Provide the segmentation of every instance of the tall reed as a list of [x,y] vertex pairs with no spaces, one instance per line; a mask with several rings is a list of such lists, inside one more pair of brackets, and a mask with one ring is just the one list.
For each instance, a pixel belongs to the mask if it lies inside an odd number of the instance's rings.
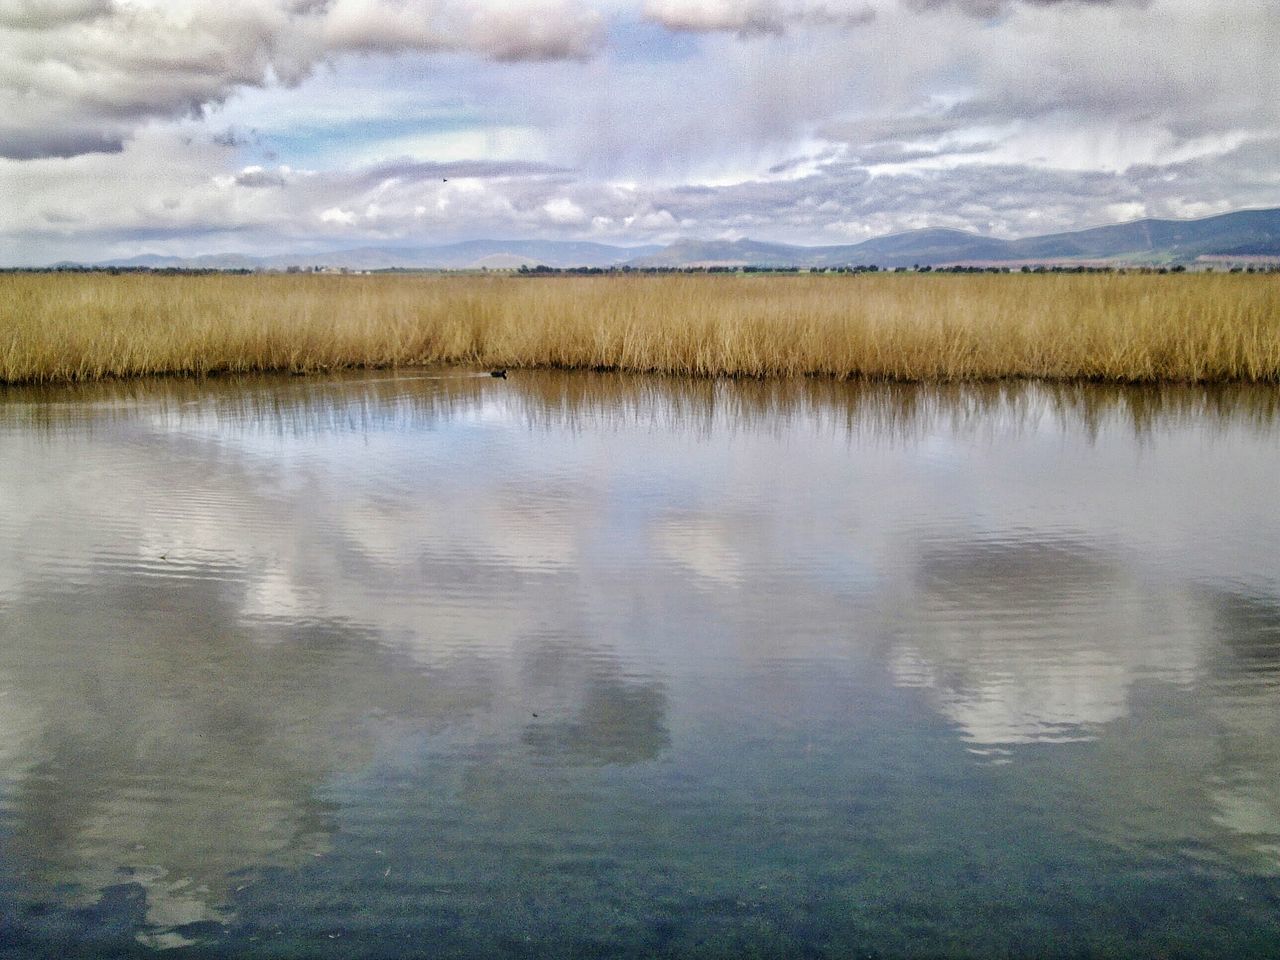
[[531,278],[504,276],[429,276],[0,274],[0,382],[41,382],[161,374],[199,375],[260,370],[306,371],[445,362],[514,367],[606,368],[699,375],[785,376],[804,375],[905,380],[962,380],[1024,377],[1115,381],[1280,381],[1280,277],[1251,275],[691,275]]

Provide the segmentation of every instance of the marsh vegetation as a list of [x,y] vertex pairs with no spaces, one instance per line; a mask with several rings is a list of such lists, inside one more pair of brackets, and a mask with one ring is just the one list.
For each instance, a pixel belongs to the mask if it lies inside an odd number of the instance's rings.
[[438,363],[470,363],[515,368],[592,368],[713,376],[817,376],[911,381],[1015,378],[1084,379],[1115,382],[1280,380],[1280,277],[1249,275],[1017,275],[703,276],[531,278],[504,276],[206,276],[0,275],[0,382],[46,382],[160,374],[198,375],[271,370],[298,372]]

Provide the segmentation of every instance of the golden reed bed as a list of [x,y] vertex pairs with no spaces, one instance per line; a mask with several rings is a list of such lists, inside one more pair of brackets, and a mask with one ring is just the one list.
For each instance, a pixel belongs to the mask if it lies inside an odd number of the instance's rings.
[[1114,381],[1280,381],[1280,275],[692,275],[530,278],[473,276],[190,276],[71,274],[0,274],[0,382],[43,382],[161,374],[199,375],[256,370],[308,371],[446,362],[512,367],[564,367],[759,377],[806,375],[904,380],[963,380],[1020,377]]

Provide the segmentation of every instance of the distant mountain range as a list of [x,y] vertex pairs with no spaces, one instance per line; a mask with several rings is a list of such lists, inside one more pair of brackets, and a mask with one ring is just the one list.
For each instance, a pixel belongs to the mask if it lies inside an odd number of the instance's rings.
[[96,263],[92,266],[200,269],[286,269],[290,267],[342,267],[359,270],[415,269],[509,269],[540,264],[556,267],[597,267],[619,266],[639,258],[660,252],[664,248],[655,245],[626,247],[587,242],[475,240],[441,246],[409,247],[367,247],[319,253],[303,253],[256,257],[239,254],[218,254],[186,258],[151,254]]
[[1009,241],[957,230],[926,229],[872,239],[856,244],[829,246],[797,246],[750,241],[680,241],[670,245],[625,247],[586,242],[477,240],[443,246],[411,247],[367,247],[332,252],[258,257],[233,254],[185,258],[149,255],[97,263],[90,266],[202,269],[285,269],[291,267],[349,268],[359,270],[414,269],[513,269],[523,266],[576,267],[674,267],[703,266],[822,267],[872,265],[883,267],[1088,262],[1147,264],[1191,263],[1202,257],[1280,258],[1280,209],[1241,211],[1198,220],[1147,220]]
[[864,264],[884,267],[965,264],[1103,261],[1130,263],[1190,263],[1203,256],[1280,257],[1280,209],[1236,212],[1199,220],[1143,220],[1130,223],[1015,240],[1003,240],[957,230],[938,229],[920,230],[877,238],[851,245],[804,247],[741,241],[682,241],[633,261],[635,266],[676,266],[699,264],[823,267]]

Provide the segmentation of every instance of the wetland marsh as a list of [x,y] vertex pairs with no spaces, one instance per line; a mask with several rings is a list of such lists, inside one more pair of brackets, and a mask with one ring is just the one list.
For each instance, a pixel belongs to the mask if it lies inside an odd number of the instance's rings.
[[820,275],[691,275],[524,278],[507,275],[246,276],[62,274],[0,274],[0,383],[49,382],[163,374],[195,375],[260,371],[310,372],[459,362],[517,368],[603,369],[701,376],[808,376],[903,381],[946,381],[1021,378],[1118,382],[1280,382],[1280,274]]

